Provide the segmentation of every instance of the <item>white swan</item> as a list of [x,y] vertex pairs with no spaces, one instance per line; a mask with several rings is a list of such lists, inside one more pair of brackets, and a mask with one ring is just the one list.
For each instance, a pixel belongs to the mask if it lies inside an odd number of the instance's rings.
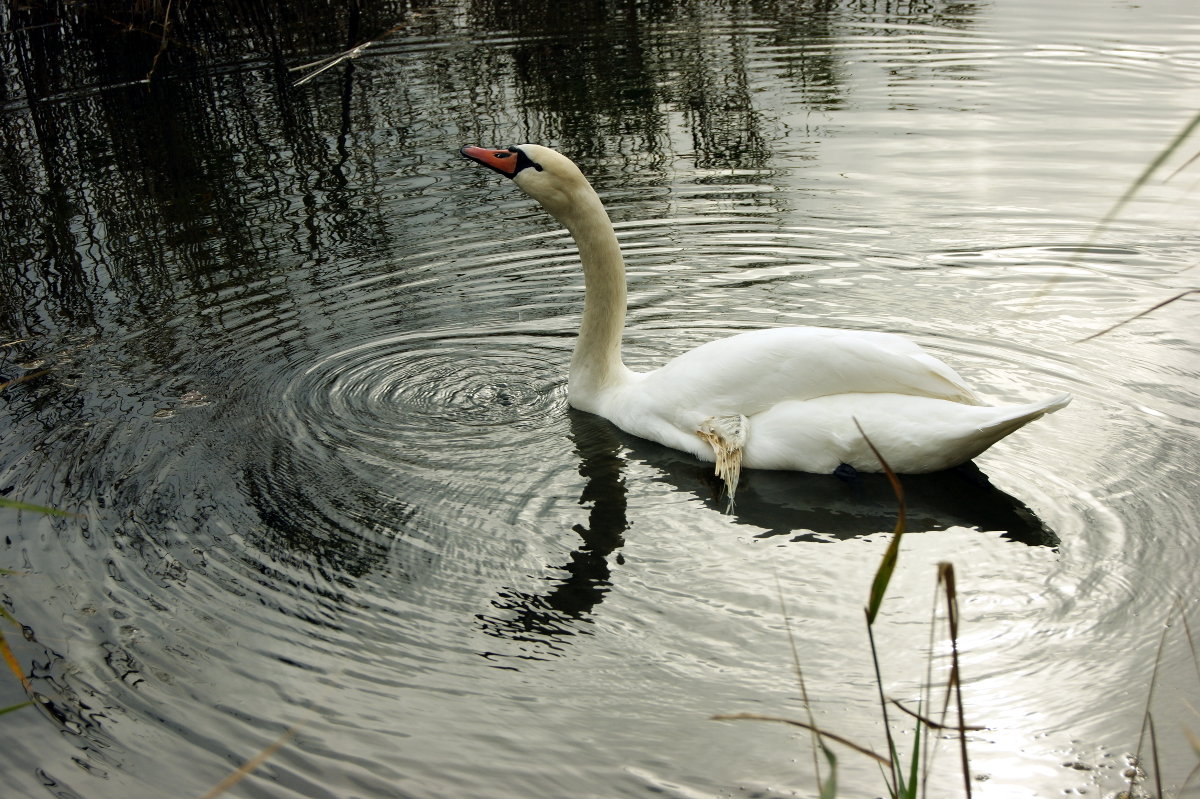
[[1022,406],[985,407],[955,371],[907,339],[893,334],[812,327],[769,328],[708,342],[647,373],[634,373],[621,362],[621,343],[626,307],[626,276],[617,238],[601,200],[576,165],[560,153],[539,145],[525,144],[504,149],[462,147],[461,154],[510,178],[569,230],[577,245],[586,283],[582,322],[569,369],[568,394],[570,405],[606,418],[625,431],[716,463],[717,473],[725,480],[731,503],[741,467],[829,473],[844,464],[861,471],[881,471],[881,466],[855,425],[855,419],[897,473],[930,473],[964,463],[1027,423],[1070,403],[1069,393]]

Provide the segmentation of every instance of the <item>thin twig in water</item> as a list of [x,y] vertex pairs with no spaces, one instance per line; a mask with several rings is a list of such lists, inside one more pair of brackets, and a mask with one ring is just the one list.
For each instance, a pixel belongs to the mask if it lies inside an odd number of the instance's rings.
[[14,385],[28,381],[49,373],[50,370],[46,369],[47,370],[41,370],[24,375],[2,383],[0,383],[0,390],[3,390]]
[[274,741],[202,796],[201,799],[213,799],[235,785],[260,766],[293,737],[301,725],[297,724],[287,730]]
[[170,25],[170,16],[173,0],[168,0],[164,10],[163,20],[161,24],[162,30],[159,47],[152,60],[151,66],[145,78],[145,82],[150,82],[156,70],[159,60],[167,48]]
[[958,725],[952,726],[937,722],[905,706],[897,700],[893,699],[890,701],[898,708],[905,713],[931,728],[938,731],[954,730],[955,731],[962,729],[969,731],[979,731],[986,730],[988,727],[978,726],[968,726]]
[[378,43],[395,31],[409,27],[403,23],[392,27],[374,39],[362,43],[341,53],[301,65],[289,68],[288,72],[297,72],[316,67],[314,71],[294,82],[293,86],[303,85],[324,72],[338,65],[347,60],[356,58],[367,48]]

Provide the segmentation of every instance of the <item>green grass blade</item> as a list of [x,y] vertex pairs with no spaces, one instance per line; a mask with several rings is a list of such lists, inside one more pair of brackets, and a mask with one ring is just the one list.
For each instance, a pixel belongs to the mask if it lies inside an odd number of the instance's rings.
[[23,708],[32,705],[32,701],[26,701],[21,703],[0,709],[0,716]]
[[898,504],[898,516],[892,539],[877,570],[871,586],[866,612],[868,626],[873,625],[881,606],[889,582],[897,564],[900,540],[906,529],[906,505],[902,486],[898,478],[882,455],[856,420],[855,424],[867,444],[880,463],[890,482]]
[[917,799],[917,792],[919,784],[919,773],[921,746],[922,724],[918,719],[914,732],[914,744],[911,756],[909,772],[907,781],[902,781],[900,786],[901,794],[907,799]]
[[866,609],[868,625],[873,625],[880,609],[889,583],[898,561],[899,545],[901,535],[905,531],[898,526],[877,570],[871,586],[868,604]]
[[819,798],[821,799],[836,799],[837,793],[837,757],[833,751],[822,743],[821,747],[829,767],[829,777],[821,784]]
[[53,508],[31,504],[3,498],[0,498],[0,507],[5,507],[14,509],[31,511],[46,514],[67,517],[73,517],[79,515],[74,513]]

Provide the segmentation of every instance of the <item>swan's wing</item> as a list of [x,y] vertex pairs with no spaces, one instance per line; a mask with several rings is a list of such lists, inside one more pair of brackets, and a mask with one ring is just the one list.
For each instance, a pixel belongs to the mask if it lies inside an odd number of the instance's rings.
[[976,457],[993,444],[1028,423],[1067,405],[1071,397],[1063,395],[1023,405],[995,407],[969,405],[927,397],[882,393],[864,393],[783,403],[749,420],[743,463],[745,467],[827,472],[844,463],[860,471],[873,472],[882,470],[878,459],[867,444],[863,432],[897,473],[923,473],[948,468]]
[[978,398],[955,371],[907,339],[892,334],[809,327],[790,327],[754,331],[710,342],[680,356],[641,380],[638,391],[665,412],[691,410],[710,415],[737,413],[752,416],[780,402],[851,393],[889,393],[936,398],[967,404],[979,404]]

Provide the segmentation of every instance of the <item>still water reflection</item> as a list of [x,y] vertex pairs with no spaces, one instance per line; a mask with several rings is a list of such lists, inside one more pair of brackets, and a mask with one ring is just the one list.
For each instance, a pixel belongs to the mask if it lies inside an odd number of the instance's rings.
[[[818,722],[857,741],[882,746],[861,609],[895,514],[885,482],[763,472],[747,474],[736,514],[724,515],[707,468],[566,407],[565,379],[582,287],[569,237],[522,196],[458,159],[460,145],[545,141],[578,159],[608,204],[628,258],[631,298],[626,360],[641,369],[715,336],[766,325],[813,324],[904,332],[953,364],[992,402],[1014,402],[1068,390],[1078,399],[955,473],[907,479],[912,529],[879,628],[889,695],[908,701],[920,693],[935,562],[954,561],[963,593],[965,691],[978,796],[1114,792],[1136,737],[1162,621],[1197,591],[1197,356],[1193,305],[1181,301],[1097,341],[1072,343],[1195,283],[1197,249],[1186,181],[1153,186],[1097,241],[1091,226],[1200,104],[1200,13],[1173,3],[666,2],[445,2],[326,5],[204,4],[161,22],[69,6],[4,7],[0,174],[0,497],[61,507],[74,517],[1,512],[3,606],[27,628],[5,634],[30,684],[0,680],[0,707],[37,700],[0,720],[4,785],[25,796],[199,796],[288,729],[294,737],[237,790],[252,796],[786,796],[812,793],[807,743],[778,727],[707,722],[715,712],[799,713],[779,589],[803,656]],[[1194,761],[1178,725],[1200,726],[1184,703],[1167,703],[1156,716],[1168,780],[1181,781]],[[1189,656],[1173,645],[1163,658],[1159,696],[1196,696]],[[876,766],[842,756],[843,796],[879,795]],[[290,70],[367,40],[374,44],[299,86]],[[960,789],[949,767],[934,778],[940,796]]]

